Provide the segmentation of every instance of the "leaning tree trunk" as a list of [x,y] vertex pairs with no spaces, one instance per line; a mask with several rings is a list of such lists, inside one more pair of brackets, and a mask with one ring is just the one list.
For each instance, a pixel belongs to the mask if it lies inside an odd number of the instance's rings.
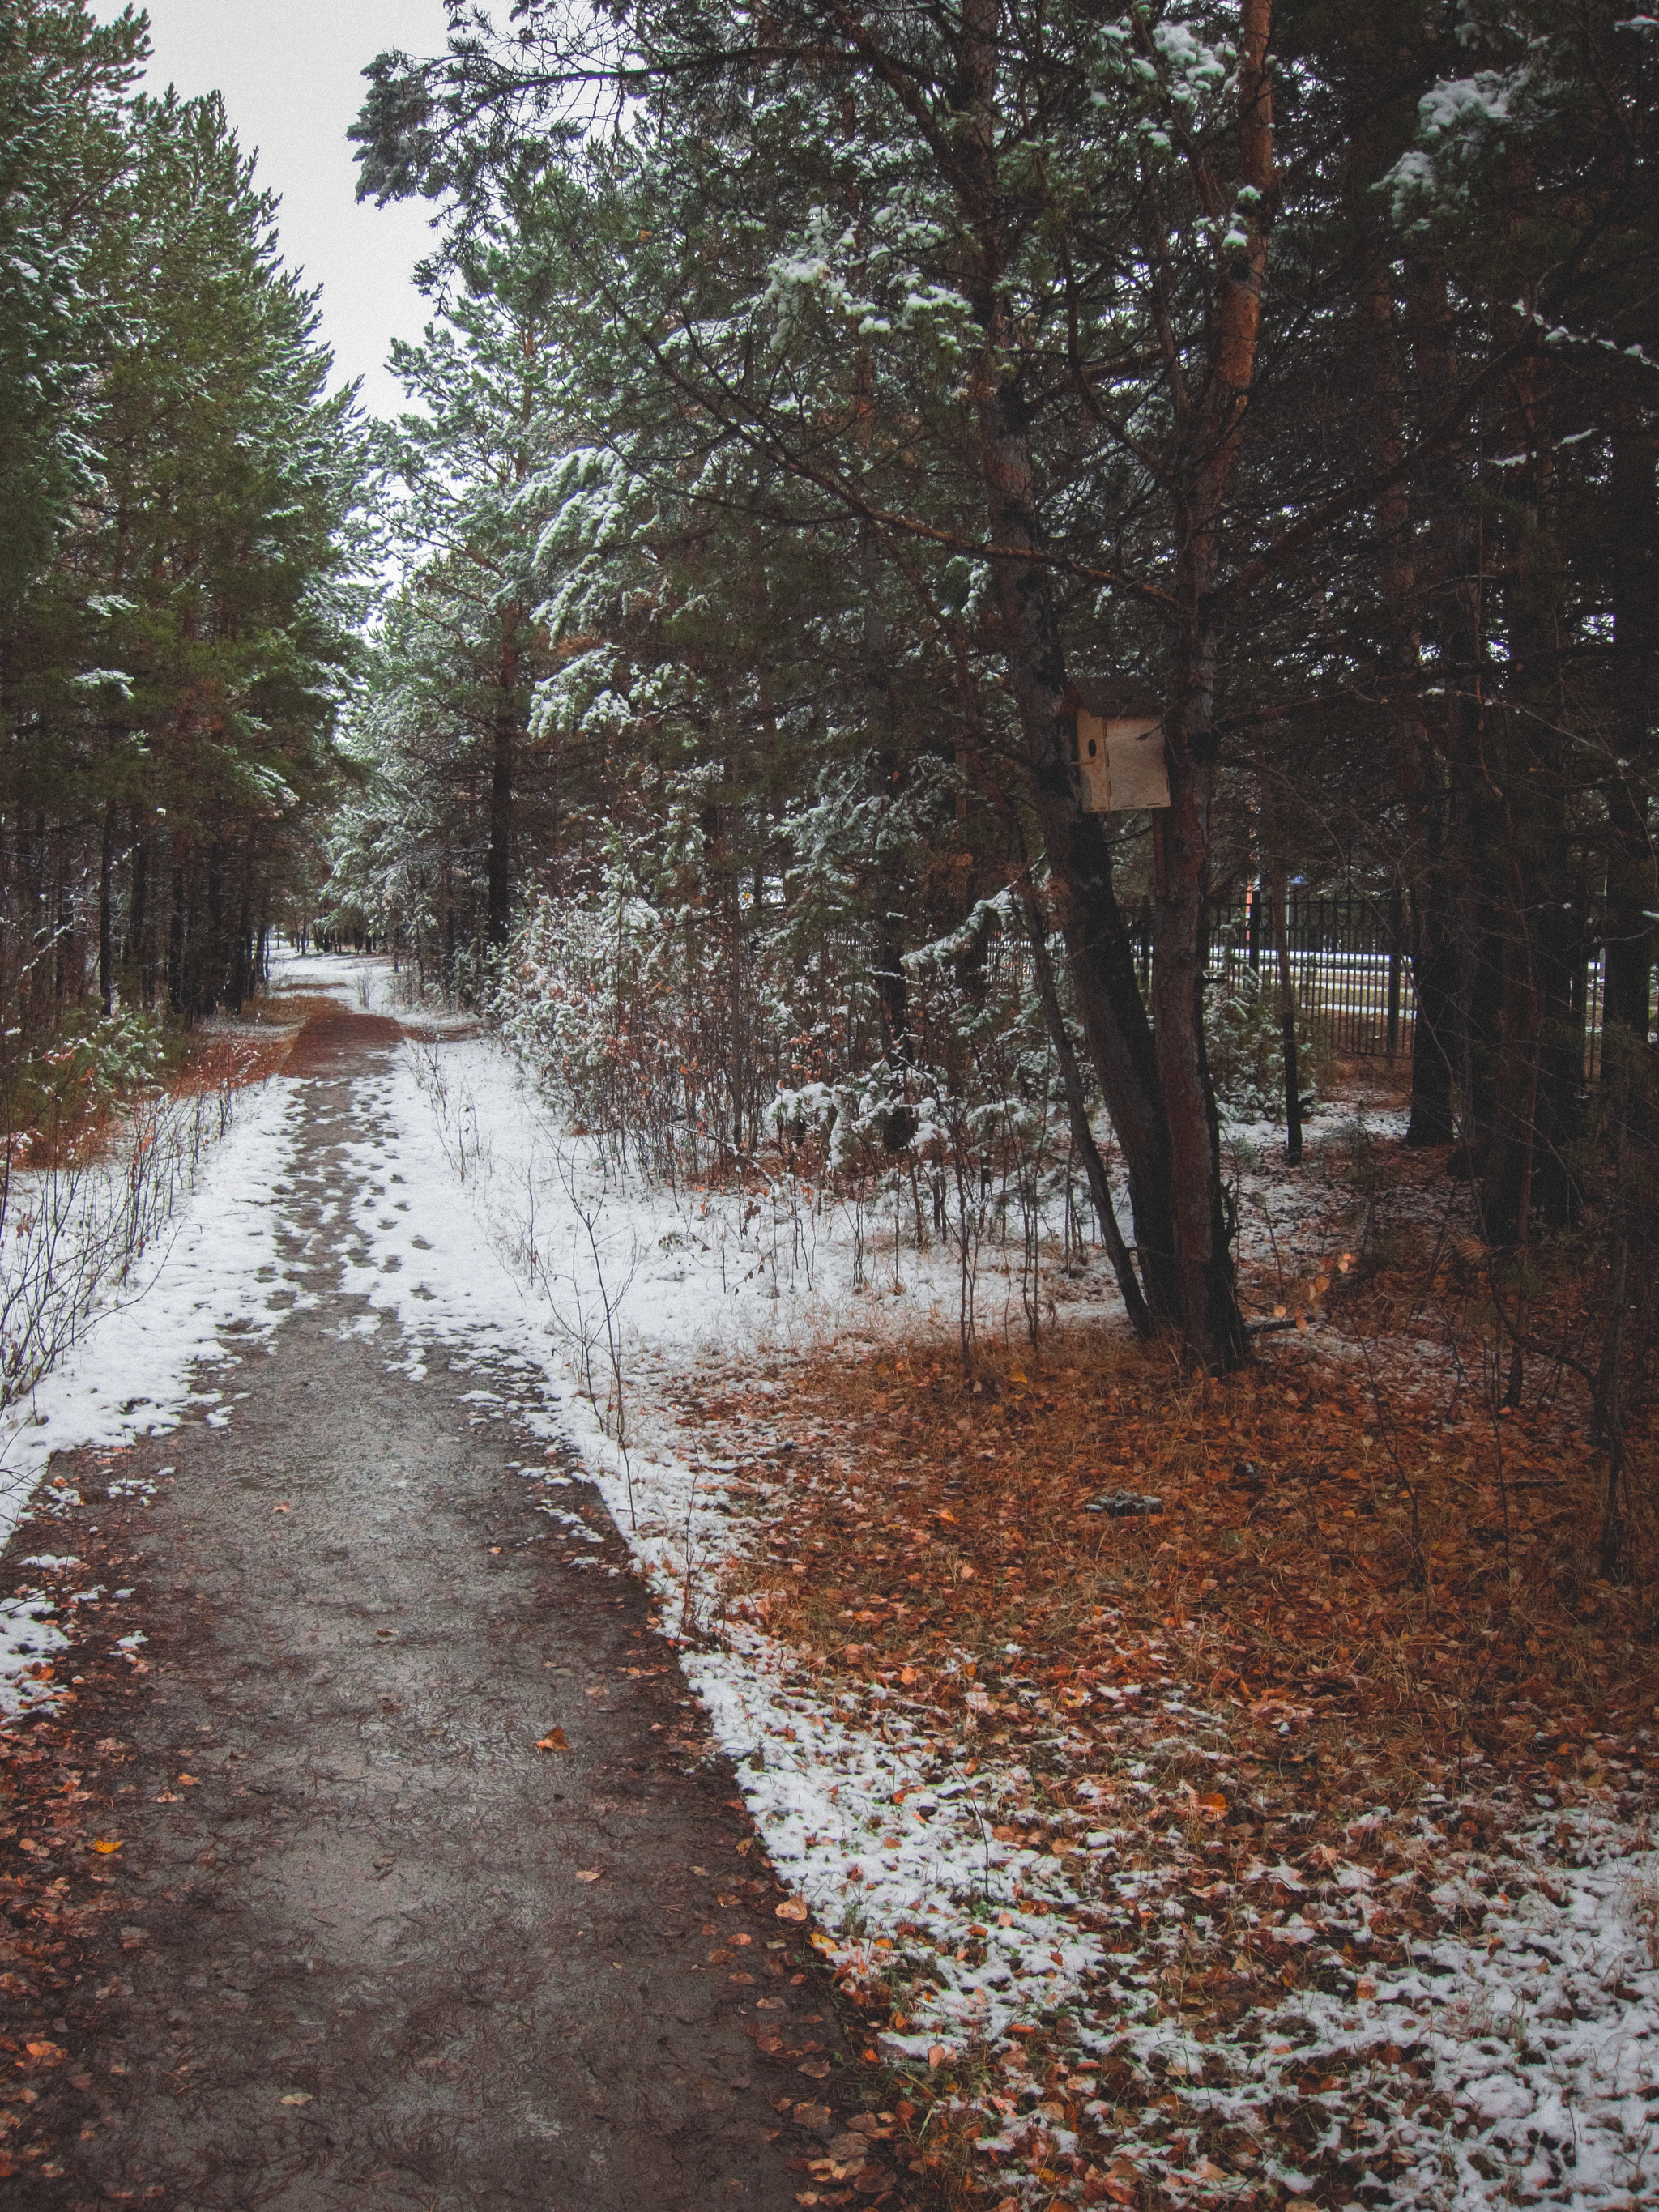
[[[1172,1206],[1184,1316],[1206,1365],[1224,1370],[1242,1363],[1247,1351],[1220,1175],[1218,1121],[1205,1048],[1202,996],[1206,968],[1211,828],[1218,743],[1214,720],[1220,535],[1240,456],[1244,416],[1255,372],[1267,262],[1267,224],[1275,185],[1272,92],[1267,62],[1272,0],[1242,0],[1237,84],[1240,185],[1251,193],[1251,229],[1244,252],[1222,260],[1212,304],[1212,357],[1202,389],[1177,403],[1176,432],[1188,464],[1176,499],[1175,656],[1165,730],[1171,805],[1155,819],[1155,1042],[1170,1142]],[[1200,192],[1220,206],[1224,188],[1206,168]]]
[[953,155],[957,187],[975,240],[975,261],[964,275],[982,345],[975,391],[980,469],[993,553],[990,564],[1009,686],[1024,741],[1030,785],[1082,1028],[1127,1168],[1139,1267],[1153,1323],[1179,1333],[1195,1358],[1212,1364],[1213,1342],[1204,1306],[1184,1302],[1171,1205],[1172,1165],[1155,1049],[1127,929],[1112,885],[1110,848],[1097,818],[1083,811],[1076,757],[1074,698],[1070,695],[1052,577],[1042,557],[1047,548],[1036,494],[1029,421],[1022,395],[1002,366],[1011,353],[995,125],[999,12],[995,0],[966,0],[960,55],[963,128]]
[[1133,1257],[1124,1241],[1116,1218],[1108,1174],[1091,1125],[1081,1073],[1060,1000],[1048,945],[1048,923],[1036,896],[1027,883],[1022,885],[1021,896],[1039,996],[1059,1069],[1073,1146],[1084,1165],[1102,1235],[1129,1319],[1138,1335],[1151,1336],[1153,1324],[1134,1271]]

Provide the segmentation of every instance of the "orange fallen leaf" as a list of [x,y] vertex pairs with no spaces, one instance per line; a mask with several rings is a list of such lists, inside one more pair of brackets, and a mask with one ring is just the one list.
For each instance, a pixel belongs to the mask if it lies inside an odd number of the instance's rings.
[[273,1510],[279,1513],[286,1513],[292,1510],[291,1504],[283,1503],[274,1506]]
[[93,1839],[89,1847],[100,1854],[109,1855],[118,1851],[124,1847],[122,1840],[112,1839]]
[[571,1747],[564,1730],[561,1726],[555,1726],[542,1738],[538,1741],[536,1749],[544,1752],[568,1752]]
[[294,2092],[283,2094],[279,2100],[282,2105],[288,2106],[300,2106],[313,2100],[312,2093]]
[[586,1882],[594,1882],[600,1879],[599,1870],[576,1870],[575,1879]]
[[951,2056],[949,2047],[940,2044],[936,2044],[929,2047],[928,2062],[930,2069],[936,2069],[945,2064]]
[[803,1899],[787,1899],[775,1908],[775,1917],[781,1920],[795,1923],[804,1923],[809,1916],[809,1908]]
[[180,1784],[185,1786],[198,1786],[198,1778],[190,1774],[180,1773],[176,1778]]

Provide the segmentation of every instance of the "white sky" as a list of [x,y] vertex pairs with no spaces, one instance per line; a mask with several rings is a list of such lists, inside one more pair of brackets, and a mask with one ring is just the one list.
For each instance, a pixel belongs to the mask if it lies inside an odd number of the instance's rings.
[[[146,0],[153,52],[147,86],[159,91],[170,82],[186,96],[218,89],[245,151],[258,149],[258,182],[282,195],[280,228],[285,261],[322,289],[323,335],[335,352],[337,380],[362,377],[364,404],[378,414],[397,413],[403,404],[401,389],[383,367],[391,337],[418,338],[427,319],[427,305],[409,282],[414,264],[431,246],[428,205],[417,201],[380,210],[355,202],[356,169],[346,136],[366,89],[361,72],[378,52],[394,47],[419,55],[441,51],[447,27],[442,0]],[[94,12],[105,21],[118,16],[123,0],[93,0]]]

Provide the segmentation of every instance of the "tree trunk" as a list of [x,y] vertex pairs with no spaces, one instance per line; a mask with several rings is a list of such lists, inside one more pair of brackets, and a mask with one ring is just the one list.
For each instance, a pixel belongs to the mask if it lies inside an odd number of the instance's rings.
[[154,1006],[158,985],[153,948],[153,924],[149,896],[149,832],[134,809],[128,928],[128,958],[137,975],[138,996],[147,1011]]
[[114,825],[114,801],[110,799],[106,805],[100,843],[98,921],[98,986],[102,1012],[106,1018],[112,1013],[114,1000],[114,966],[112,909],[112,883]]
[[1083,1162],[1101,1231],[1131,1323],[1141,1337],[1153,1334],[1153,1322],[1134,1271],[1133,1258],[1124,1241],[1115,1215],[1108,1175],[1090,1123],[1081,1073],[1060,999],[1048,951],[1047,921],[1036,897],[1026,887],[1021,893],[1040,999],[1058,1064],[1074,1149]]
[[497,952],[507,945],[511,931],[511,880],[515,763],[520,719],[519,697],[520,656],[516,641],[516,611],[503,617],[504,628],[497,677],[499,696],[493,720],[489,844],[487,863],[487,943]]
[[1264,868],[1276,978],[1280,1029],[1287,1164],[1294,1168],[1302,1165],[1303,1132],[1297,1030],[1297,1003],[1287,934],[1285,869],[1272,830],[1272,817],[1264,805],[1264,845],[1267,848]]
[[1604,928],[1604,1022],[1620,1024],[1641,1044],[1648,1042],[1654,938],[1651,914],[1659,908],[1659,892],[1643,775],[1648,763],[1654,655],[1659,646],[1659,514],[1656,514],[1654,450],[1651,437],[1639,422],[1626,422],[1614,441],[1611,501],[1619,757],[1634,773],[1611,777],[1607,793],[1610,841]]
[[[1202,997],[1206,956],[1211,823],[1217,757],[1213,700],[1218,647],[1219,536],[1239,459],[1244,416],[1254,378],[1267,260],[1267,220],[1275,183],[1271,82],[1267,65],[1272,0],[1242,0],[1237,87],[1241,184],[1255,194],[1248,245],[1221,270],[1213,305],[1212,357],[1203,389],[1190,401],[1176,400],[1176,427],[1187,465],[1176,503],[1176,654],[1165,730],[1171,805],[1154,819],[1155,884],[1154,1037],[1167,1127],[1182,1303],[1190,1339],[1208,1367],[1227,1370],[1247,1357],[1220,1174],[1218,1121],[1205,1048]],[[1220,206],[1221,185],[1206,173],[1200,188]]]

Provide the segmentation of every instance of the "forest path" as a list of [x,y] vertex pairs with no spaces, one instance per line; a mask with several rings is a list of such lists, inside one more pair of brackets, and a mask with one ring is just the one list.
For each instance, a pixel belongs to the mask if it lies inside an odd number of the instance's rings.
[[[777,2120],[766,2089],[816,2097],[837,2032],[820,1978],[795,1970],[774,1884],[718,1762],[707,1758],[671,1648],[649,1632],[646,1596],[593,1490],[579,1482],[552,1492],[514,1469],[544,1466],[543,1443],[514,1431],[511,1397],[528,1385],[471,1358],[416,1346],[343,1279],[368,1257],[355,1223],[365,1194],[419,1221],[421,1194],[372,1164],[383,1133],[359,1091],[398,1042],[395,1023],[342,1010],[306,1025],[289,1071],[306,1077],[292,1182],[276,1190],[289,1317],[238,1366],[212,1372],[226,1399],[121,1457],[120,1478],[161,1477],[153,1504],[123,1499],[90,1454],[59,1462],[87,1501],[52,1538],[106,1583],[136,1583],[147,1672],[109,1691],[82,1690],[74,1726],[107,1741],[81,1747],[105,1834],[122,1838],[110,1903],[54,2027],[68,2059],[46,2081],[71,2138],[25,2183],[32,2206],[160,2203],[172,2212],[538,2207],[538,2212],[793,2205],[801,2184],[785,2156],[821,2145]],[[746,2028],[793,2046],[763,2059]],[[538,1751],[556,1724],[570,1750]]]

